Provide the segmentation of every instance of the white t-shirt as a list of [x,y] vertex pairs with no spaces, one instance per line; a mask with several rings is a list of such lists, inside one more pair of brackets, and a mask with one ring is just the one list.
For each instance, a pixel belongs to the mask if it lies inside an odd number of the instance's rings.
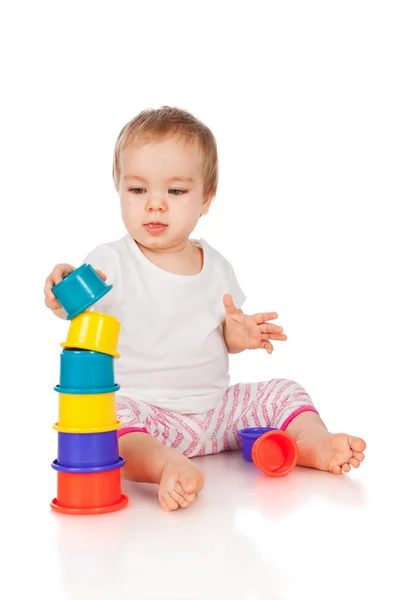
[[115,316],[122,323],[118,347],[121,357],[115,360],[115,378],[121,388],[118,394],[141,400],[158,407],[184,414],[200,413],[214,408],[221,397],[221,393],[230,383],[228,353],[224,340],[222,323],[225,318],[223,295],[230,292],[238,309],[245,302],[245,296],[239,285],[232,267],[226,259],[203,239],[191,241],[203,249],[203,268],[199,274],[186,276],[170,273],[153,264],[140,250],[134,239],[127,235],[117,241],[101,245],[89,254],[83,262],[103,271],[107,276],[107,282],[113,285],[113,289],[94,305],[93,310]]

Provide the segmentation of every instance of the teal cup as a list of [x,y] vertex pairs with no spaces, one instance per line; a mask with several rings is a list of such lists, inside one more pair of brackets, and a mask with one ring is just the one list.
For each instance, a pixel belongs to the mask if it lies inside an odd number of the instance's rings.
[[101,298],[112,289],[112,285],[106,285],[102,279],[96,272],[90,264],[83,264],[69,274],[60,282],[51,288],[53,293],[67,314],[67,320],[71,320],[95,304]]
[[64,349],[61,354],[60,359],[60,383],[54,388],[58,392],[68,394],[98,394],[115,392],[121,388],[115,383],[114,366],[114,356],[93,351],[84,350]]

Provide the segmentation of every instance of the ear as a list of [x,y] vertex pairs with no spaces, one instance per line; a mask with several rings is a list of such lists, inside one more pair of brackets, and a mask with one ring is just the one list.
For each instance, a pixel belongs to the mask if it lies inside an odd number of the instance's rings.
[[204,199],[204,201],[200,215],[200,216],[204,216],[209,213],[210,206],[214,198],[212,195],[209,195],[208,197]]

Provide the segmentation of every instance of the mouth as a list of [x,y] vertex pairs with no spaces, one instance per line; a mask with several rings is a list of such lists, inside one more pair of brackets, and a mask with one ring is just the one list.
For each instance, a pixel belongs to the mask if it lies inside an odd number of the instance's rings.
[[144,229],[145,227],[146,231],[152,234],[159,234],[163,232],[167,227],[167,225],[161,222],[150,222],[145,224],[144,225]]

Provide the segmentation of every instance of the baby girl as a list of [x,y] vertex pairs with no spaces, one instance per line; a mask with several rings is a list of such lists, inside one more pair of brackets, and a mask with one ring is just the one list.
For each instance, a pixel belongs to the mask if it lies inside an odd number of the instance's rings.
[[[163,107],[156,110],[145,110],[124,126],[117,140],[114,153],[113,178],[120,200],[122,220],[128,233],[121,239],[98,246],[84,258],[114,288],[94,305],[94,310],[117,317],[121,323],[119,350],[121,357],[115,361],[116,382],[121,386],[116,399],[118,419],[123,423],[118,432],[120,453],[127,461],[121,472],[123,477],[138,482],[151,482],[159,485],[159,503],[165,511],[189,506],[204,486],[204,476],[190,458],[197,456],[239,449],[239,429],[249,427],[275,427],[286,431],[297,441],[299,465],[339,474],[358,467],[364,458],[365,442],[361,438],[342,433],[333,434],[328,431],[306,390],[293,380],[275,378],[271,380],[230,385],[228,354],[261,348],[272,354],[274,341],[287,340],[282,327],[274,323],[278,316],[274,311],[247,315],[241,310],[246,299],[230,263],[203,239],[189,238],[199,219],[208,214],[216,194],[218,182],[218,158],[216,140],[208,127],[184,110]],[[75,268],[68,264],[58,264],[47,278],[44,291],[46,306],[61,318],[67,317],[52,292],[52,287]]]

